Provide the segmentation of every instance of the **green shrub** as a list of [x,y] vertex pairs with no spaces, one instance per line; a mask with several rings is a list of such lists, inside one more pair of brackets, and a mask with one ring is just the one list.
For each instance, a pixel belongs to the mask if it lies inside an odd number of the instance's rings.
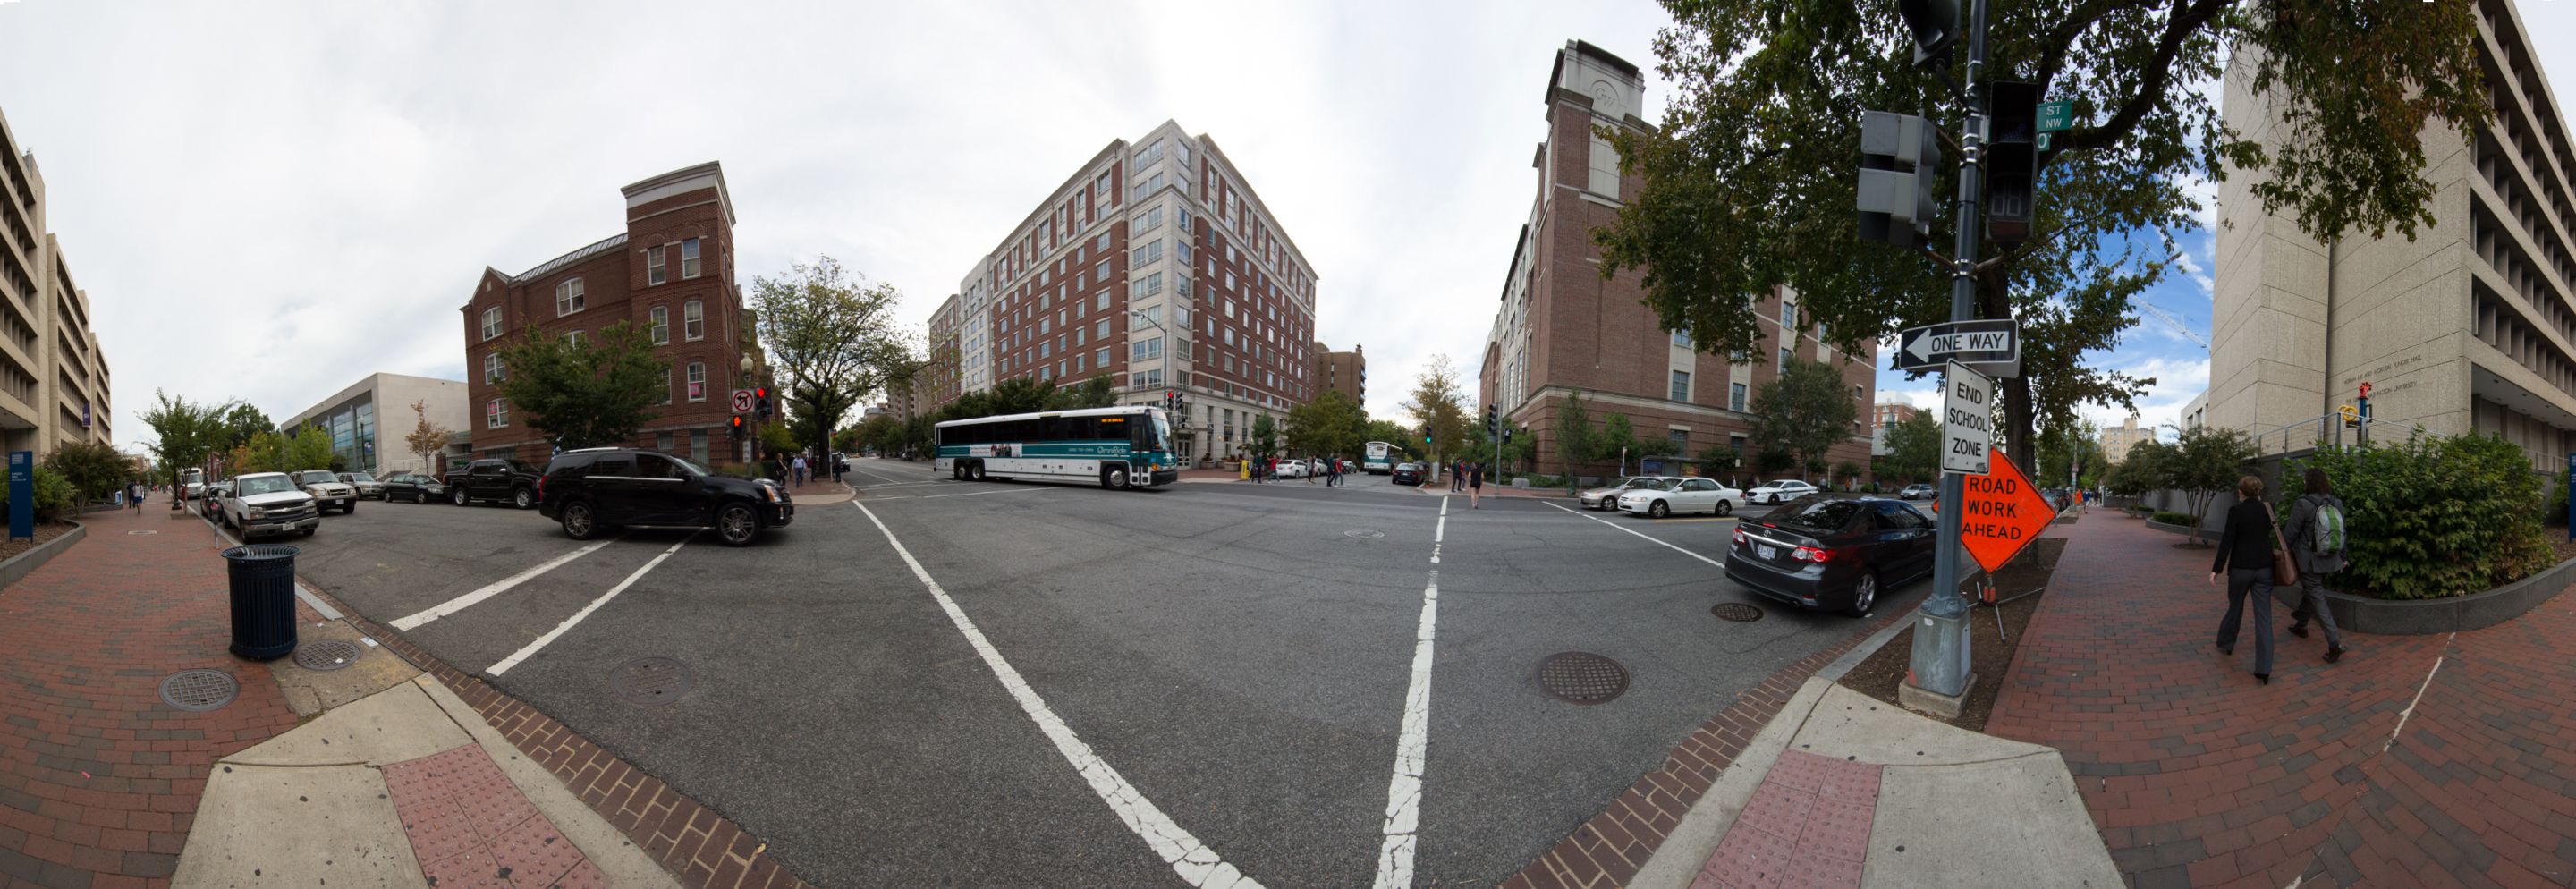
[[2176,525],[2186,528],[2194,527],[2198,522],[2194,516],[2185,513],[2169,511],[2155,511],[2150,518],[2154,522]]
[[[79,493],[65,474],[46,465],[38,464],[33,471],[34,505],[34,520],[39,523],[52,523],[66,520],[78,512]],[[7,487],[0,484],[0,516],[4,516],[9,506]]]
[[2392,599],[2431,599],[2479,592],[2526,577],[2552,564],[2556,555],[2543,537],[2541,513],[2550,496],[2520,447],[2491,436],[2442,437],[2418,434],[2403,442],[2321,451],[2306,460],[2285,464],[2277,507],[2284,519],[2305,486],[2298,481],[2308,467],[2322,469],[2345,506],[2350,566],[2337,578],[2369,594]]
[[2543,526],[2566,527],[2568,523],[2568,490],[2567,475],[2563,470],[2547,476],[2549,480],[2546,484],[2548,501],[2542,512]]

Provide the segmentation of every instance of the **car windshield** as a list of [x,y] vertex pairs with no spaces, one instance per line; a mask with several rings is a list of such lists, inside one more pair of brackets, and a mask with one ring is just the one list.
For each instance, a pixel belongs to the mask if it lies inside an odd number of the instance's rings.
[[696,475],[705,476],[714,474],[712,471],[687,459],[672,455],[666,455],[669,459]]
[[349,481],[361,483],[370,483],[378,480],[368,473],[360,472],[349,474]]
[[306,484],[323,483],[335,483],[339,480],[332,472],[321,470],[301,472],[299,480]]
[[1817,497],[1793,502],[1788,509],[1788,514],[1779,521],[1806,528],[1829,531],[1842,529],[1862,508],[1862,501],[1850,499]]
[[238,493],[244,497],[295,490],[294,485],[287,476],[280,475],[246,477],[235,481]]

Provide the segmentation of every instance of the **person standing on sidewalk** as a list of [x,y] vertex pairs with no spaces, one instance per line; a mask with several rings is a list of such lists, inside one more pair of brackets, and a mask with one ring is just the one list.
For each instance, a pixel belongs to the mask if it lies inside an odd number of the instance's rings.
[[2326,600],[2322,576],[2345,568],[2345,513],[2342,501],[2331,493],[2330,483],[2322,469],[2310,468],[2304,474],[2305,494],[2294,504],[2288,530],[2288,539],[2300,573],[2301,599],[2290,615],[2294,619],[2287,632],[2299,638],[2308,638],[2306,624],[2312,617],[2322,626],[2329,647],[2323,658],[2327,663],[2336,663],[2345,652],[2340,632]]
[[1483,465],[1480,461],[1468,465],[1468,489],[1471,499],[1471,509],[1480,508],[1480,495],[1483,472]]
[[2277,531],[2271,520],[2271,511],[2262,496],[2264,486],[2259,477],[2244,476],[2236,488],[2241,501],[2228,511],[2209,582],[2216,586],[2224,574],[2229,603],[2214,644],[2224,654],[2232,655],[2238,632],[2251,596],[2256,648],[2254,674],[2262,684],[2268,684],[2274,661],[2272,602],[2273,556]]

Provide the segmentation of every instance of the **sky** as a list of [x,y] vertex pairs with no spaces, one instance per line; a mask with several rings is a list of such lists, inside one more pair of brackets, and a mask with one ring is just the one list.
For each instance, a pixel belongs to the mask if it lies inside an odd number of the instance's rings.
[[[46,178],[49,214],[113,371],[115,439],[131,448],[152,438],[138,418],[160,389],[198,401],[246,400],[282,421],[375,371],[463,379],[462,305],[486,265],[513,274],[623,229],[621,185],[708,160],[722,161],[738,216],[739,271],[747,281],[823,254],[903,292],[902,320],[917,326],[1040,200],[1104,146],[1170,119],[1219,143],[1319,273],[1318,339],[1369,354],[1369,412],[1391,416],[1433,354],[1447,354],[1470,392],[1516,238],[1536,192],[1531,150],[1545,135],[1543,95],[1553,55],[1569,39],[1585,39],[1647,69],[1647,108],[1658,113],[1675,91],[1654,74],[1653,36],[1670,18],[1653,2],[978,3],[135,2],[0,0],[0,114]],[[2206,353],[2152,318],[2095,363],[2159,378],[2140,406],[2150,422],[2168,419],[2206,384]],[[2209,237],[2184,238],[2196,268],[2148,297],[2207,336]],[[2543,45],[2576,34],[2576,0],[2523,0],[2520,11]],[[1882,373],[1881,400],[1932,401],[1933,387]],[[2576,89],[2576,57],[2540,54],[2555,90]]]

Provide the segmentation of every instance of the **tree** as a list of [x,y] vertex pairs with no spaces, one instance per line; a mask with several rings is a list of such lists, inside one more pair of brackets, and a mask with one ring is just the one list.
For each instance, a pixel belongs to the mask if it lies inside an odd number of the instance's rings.
[[1263,414],[1256,417],[1250,431],[1251,455],[1256,458],[1267,458],[1278,450],[1278,429],[1269,415]]
[[1107,374],[1096,374],[1083,382],[1057,388],[1049,397],[1049,409],[1080,409],[1113,407],[1116,403],[1115,381]]
[[2150,440],[2137,443],[2119,463],[2114,465],[2105,475],[2101,485],[2111,494],[2130,497],[2138,497],[2161,489],[2165,478],[2165,462],[2170,458],[2171,448],[2160,441]]
[[655,407],[669,395],[669,364],[653,356],[649,334],[627,321],[618,321],[594,332],[580,345],[546,334],[531,324],[518,340],[499,351],[507,373],[498,384],[499,393],[530,427],[546,432],[556,445],[566,450],[619,444],[632,438],[640,425],[659,415]]
[[1852,425],[1858,417],[1858,408],[1838,369],[1820,361],[1793,358],[1782,375],[1761,387],[1749,406],[1755,419],[1750,433],[1756,441],[1788,451],[1799,466],[1818,467],[1828,449],[1849,439]]
[[2101,478],[2106,468],[2097,426],[2089,421],[2067,418],[2042,430],[2038,448],[2038,459],[2031,476],[2034,482],[2049,487],[2066,484],[2070,478],[2077,487],[2090,487]]
[[1756,454],[1755,465],[1758,474],[1765,477],[1774,476],[1798,465],[1799,462],[1794,454],[1785,448],[1775,444],[1762,447]]
[[795,263],[781,277],[755,277],[749,300],[755,310],[755,328],[766,351],[769,367],[815,421],[800,437],[800,446],[826,448],[828,435],[864,394],[882,389],[892,379],[908,380],[913,369],[911,352],[894,316],[902,295],[890,284],[870,284],[863,276],[848,271],[830,256],[819,256],[813,264]]
[[1421,446],[1419,426],[1409,430],[1402,424],[1392,420],[1371,419],[1364,426],[1364,441],[1376,441],[1389,443],[1406,454],[1416,453]]
[[1337,390],[1327,389],[1313,401],[1292,408],[1286,418],[1286,438],[1290,447],[1311,455],[1333,454],[1347,457],[1358,453],[1365,440],[1366,422],[1362,407]]
[[1052,380],[1042,380],[1032,377],[1014,377],[1001,381],[985,393],[986,397],[979,406],[983,412],[959,418],[970,418],[976,416],[994,416],[1040,412],[1048,409],[1058,390]]
[[1888,453],[1882,460],[1882,472],[1910,483],[1930,482],[1937,479],[1940,465],[1941,424],[1930,411],[1922,411],[1891,426],[1885,433],[1885,442]]
[[209,456],[219,449],[230,447],[228,431],[217,407],[192,403],[181,397],[176,398],[156,389],[157,405],[140,418],[155,431],[156,441],[149,447],[167,483],[177,485],[181,470],[201,467]]
[[1835,464],[1833,471],[1833,478],[1837,481],[1848,486],[1858,482],[1865,473],[1865,467],[1855,462],[1846,460]]
[[112,497],[137,477],[133,465],[111,445],[91,442],[65,442],[44,456],[38,463],[60,473],[84,502]]
[[422,473],[436,471],[434,456],[444,451],[454,432],[429,421],[426,416],[425,400],[416,400],[411,406],[416,415],[416,424],[412,431],[406,434],[403,440],[407,451],[420,459]]
[[787,423],[770,423],[760,427],[759,434],[761,442],[769,458],[784,461],[800,450],[801,446],[797,436]]
[[2196,427],[2184,432],[2178,444],[2157,461],[2161,477],[2159,487],[2184,492],[2188,511],[2195,516],[2194,541],[2200,541],[2209,508],[2220,492],[2233,490],[2245,473],[2245,465],[2257,456],[2260,451],[2254,441],[2242,430]]
[[1724,444],[1712,444],[1701,451],[1697,458],[1701,473],[1710,476],[1715,476],[1740,468],[1742,455],[1732,446]]
[[[2379,0],[2185,0],[2156,4],[2077,0],[1998,4],[1989,33],[1989,73],[2037,83],[2047,98],[2072,102],[2074,129],[2053,134],[2055,153],[2041,175],[2033,239],[1987,255],[1974,269],[1979,317],[2021,320],[2023,376],[2002,381],[2011,458],[2031,466],[2032,418],[2070,413],[2079,402],[2129,407],[2153,380],[2081,365],[2084,352],[2116,346],[2140,295],[2170,274],[2177,233],[2195,229],[2201,206],[2189,183],[2245,172],[2263,212],[2285,212],[2318,241],[2415,229],[2432,220],[2421,133],[2434,120],[2466,136],[2486,112],[2472,4]],[[1713,354],[1758,349],[1767,333],[1745,296],[1794,286],[1803,312],[1848,350],[1910,326],[1949,320],[1948,264],[1860,242],[1853,219],[1859,112],[1939,110],[1945,135],[1962,126],[1942,76],[1917,69],[1894,3],[1806,3],[1793,0],[1664,0],[1677,22],[1655,41],[1663,70],[1680,88],[1660,127],[1645,133],[1606,126],[1624,171],[1645,180],[1596,239],[1603,248],[1602,274],[1642,270],[1647,299],[1666,329],[1691,331],[1695,347]],[[2231,56],[2286,117],[2268,148],[2223,124],[2212,96],[2194,87],[2218,78]],[[2162,243],[2140,255],[2120,248],[2143,229]],[[1935,193],[1957,194],[1955,164],[1938,168]],[[1954,234],[1937,224],[1932,242],[1946,249]]]
[[1599,431],[1592,426],[1588,410],[1580,394],[1569,394],[1566,403],[1557,416],[1556,443],[1559,458],[1565,463],[1565,471],[1569,492],[1579,487],[1579,477],[1582,466],[1598,458],[1603,447]]
[[1632,421],[1623,413],[1613,412],[1604,419],[1597,446],[1599,455],[1605,457],[1617,457],[1620,461],[1620,471],[1624,475],[1628,470],[1628,460],[1640,455]]
[[291,435],[279,435],[273,458],[275,471],[293,472],[306,470],[327,469],[335,455],[331,433],[318,426],[307,425]]
[[246,403],[235,401],[220,407],[224,435],[223,448],[245,445],[262,432],[275,433],[277,428],[264,413],[255,407]]
[[1468,423],[1457,376],[1450,360],[1445,354],[1435,354],[1418,377],[1403,409],[1412,416],[1418,428],[1429,427],[1433,441],[1427,450],[1434,460],[1459,453],[1465,444]]

